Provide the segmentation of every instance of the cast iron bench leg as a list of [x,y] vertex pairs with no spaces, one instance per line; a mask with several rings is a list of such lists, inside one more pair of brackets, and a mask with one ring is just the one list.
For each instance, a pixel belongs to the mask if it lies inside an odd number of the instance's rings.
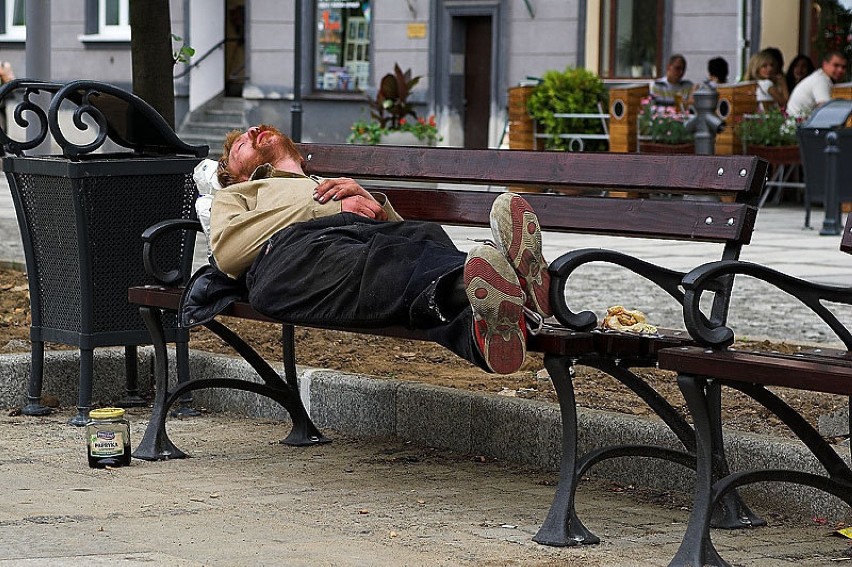
[[[733,490],[725,493],[721,499],[714,505],[710,527],[724,529],[740,529],[766,526],[766,521],[749,508],[738,491]],[[712,477],[714,481],[730,474],[730,470],[725,452],[722,433],[721,412],[721,386],[716,382],[707,382],[704,386],[704,395],[713,438],[712,449],[713,462],[715,466]]]
[[577,517],[574,506],[577,476],[577,422],[574,392],[571,376],[573,362],[567,357],[547,354],[543,360],[557,392],[562,421],[562,456],[560,466],[560,476],[556,493],[546,518],[533,540],[540,544],[552,546],[571,546],[583,544],[596,544],[600,541]]
[[155,362],[155,397],[151,417],[142,440],[133,453],[133,457],[146,460],[157,460],[177,458],[183,458],[187,455],[177,448],[169,438],[165,426],[165,422],[168,410],[165,403],[168,393],[168,357],[162,323],[162,311],[156,308],[140,307],[140,313],[150,333],[154,350]]
[[693,506],[683,541],[669,566],[723,566],[728,565],[719,555],[711,541],[709,532],[713,505],[712,499],[714,442],[716,438],[710,416],[714,414],[706,390],[707,380],[693,376],[678,375],[678,384],[686,401],[690,413],[693,417],[696,440],[696,455],[697,459],[695,488]]
[[[182,384],[188,382],[190,377],[189,362],[189,330],[182,328],[175,329],[176,336],[175,341],[176,363],[176,369],[178,384]],[[169,416],[183,418],[201,416],[200,412],[191,406],[193,399],[191,392],[187,392],[179,398],[177,406],[170,412]]]
[[41,404],[41,396],[43,383],[44,361],[44,342],[32,340],[31,345],[31,360],[30,377],[28,389],[28,403],[22,410],[22,414],[30,416],[42,416],[50,414],[52,410],[48,407]]

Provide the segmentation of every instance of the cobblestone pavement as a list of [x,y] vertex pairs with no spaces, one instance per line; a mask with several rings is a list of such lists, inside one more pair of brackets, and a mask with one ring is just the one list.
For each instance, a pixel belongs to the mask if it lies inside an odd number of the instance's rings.
[[[387,439],[359,440],[331,431],[332,445],[295,449],[275,442],[287,434],[287,424],[222,415],[169,422],[174,441],[193,455],[190,459],[161,462],[133,461],[131,466],[107,471],[87,467],[83,430],[65,425],[69,412],[43,418],[6,417],[0,420],[0,484],[5,488],[0,513],[0,566],[54,565],[171,565],[182,566],[287,565],[326,566],[511,565],[646,566],[667,565],[679,545],[687,518],[686,503],[670,496],[588,480],[580,486],[577,505],[583,521],[603,539],[600,545],[569,548],[545,547],[530,541],[549,506],[557,475]],[[735,565],[835,565],[849,547],[846,540],[831,535],[831,529],[808,518],[770,518],[771,527],[744,531],[716,531],[713,536],[721,555]],[[138,441],[146,424],[147,410],[130,410],[132,438]]]

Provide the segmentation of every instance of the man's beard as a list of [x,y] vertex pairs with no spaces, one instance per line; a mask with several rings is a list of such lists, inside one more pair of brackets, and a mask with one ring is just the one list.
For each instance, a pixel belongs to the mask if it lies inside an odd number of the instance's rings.
[[259,166],[269,163],[274,163],[280,155],[282,147],[280,143],[275,142],[282,140],[284,135],[278,129],[273,126],[265,125],[259,125],[260,132],[271,132],[273,136],[273,142],[264,141],[262,146],[257,145],[257,139],[252,140],[252,146],[256,152],[256,161],[252,165],[249,175]]

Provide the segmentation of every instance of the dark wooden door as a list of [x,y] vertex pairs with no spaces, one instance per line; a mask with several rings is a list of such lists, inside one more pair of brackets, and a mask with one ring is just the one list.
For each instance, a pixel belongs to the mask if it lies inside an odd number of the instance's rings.
[[488,135],[491,101],[492,32],[492,20],[490,16],[465,17],[464,80],[464,147],[471,149],[488,148]]

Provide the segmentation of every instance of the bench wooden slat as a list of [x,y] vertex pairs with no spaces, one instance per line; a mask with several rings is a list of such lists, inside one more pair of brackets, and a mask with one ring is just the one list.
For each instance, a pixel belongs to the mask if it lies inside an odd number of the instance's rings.
[[[595,344],[591,333],[578,332],[563,328],[546,328],[538,335],[529,337],[528,350],[532,352],[545,352],[570,356],[594,352]],[[128,302],[173,312],[178,312],[182,292],[181,288],[147,285],[128,288]],[[254,310],[248,303],[240,301],[233,304],[219,315],[269,323],[283,324],[278,320],[270,318]],[[429,340],[424,334],[401,327],[359,330],[358,332],[414,340]],[[321,328],[333,329],[333,327],[325,325]],[[340,331],[348,331],[341,327]]]
[[[524,196],[535,209],[543,230],[662,239],[677,239],[713,242],[736,242],[747,245],[750,239],[757,213],[757,208],[744,204],[660,199],[628,199],[526,194]],[[488,226],[490,206],[498,193],[474,191],[424,190],[393,188],[381,188],[402,217],[448,224],[475,226]]]
[[659,351],[659,366],[663,369],[672,370],[685,374],[704,376],[726,380],[794,388],[843,395],[852,395],[852,356],[842,351],[821,351],[818,355],[769,353],[726,350],[716,351],[701,347],[678,347]]
[[746,193],[759,196],[766,173],[767,163],[752,156],[655,156],[631,154],[605,153],[542,152],[518,150],[469,150],[457,148],[425,148],[380,146],[296,144],[306,159],[308,173],[323,176],[346,176],[356,178],[410,180],[497,185],[535,186],[597,190],[665,191],[668,187],[680,192],[733,194]]
[[656,358],[658,352],[662,349],[695,344],[693,340],[686,331],[675,329],[658,329],[657,333],[653,335],[625,332],[596,330],[592,332],[594,339],[595,349],[597,353],[623,358],[631,357],[644,358]]

